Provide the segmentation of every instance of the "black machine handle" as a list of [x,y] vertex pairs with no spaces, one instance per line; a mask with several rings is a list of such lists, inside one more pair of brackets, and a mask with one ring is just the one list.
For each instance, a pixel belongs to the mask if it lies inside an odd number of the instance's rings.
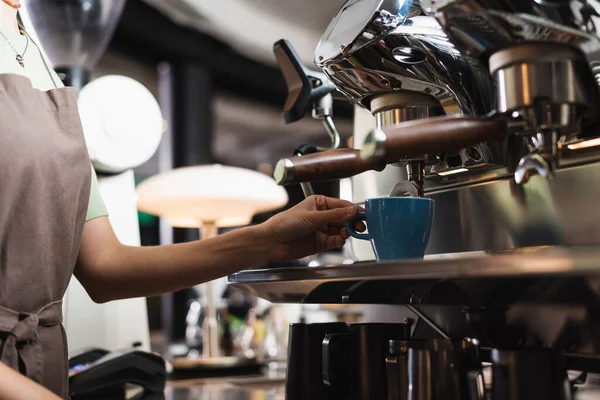
[[349,345],[351,334],[343,334],[335,333],[326,335],[322,343],[322,376],[324,384],[338,390],[343,390],[347,386],[350,373]]
[[331,93],[335,90],[335,86],[331,83],[323,73],[309,69],[304,66],[297,54],[291,45],[287,40],[283,39],[278,41],[274,45],[274,53],[287,85],[288,93],[284,108],[284,119],[287,124],[295,122],[303,118],[314,103]]
[[297,157],[298,156],[302,156],[310,154],[318,153],[320,150],[317,146],[310,144],[304,144],[295,149],[293,153],[293,156]]

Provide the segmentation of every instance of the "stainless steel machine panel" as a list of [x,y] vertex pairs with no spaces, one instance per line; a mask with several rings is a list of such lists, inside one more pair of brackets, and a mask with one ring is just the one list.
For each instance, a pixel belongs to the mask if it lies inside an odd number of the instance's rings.
[[480,252],[427,257],[423,260],[411,260],[388,262],[369,262],[335,266],[275,268],[243,271],[229,276],[228,283],[273,302],[384,304],[417,304],[454,305],[505,306],[519,302],[555,304],[600,304],[600,250],[598,246],[567,248],[550,246],[529,248],[488,254]]
[[535,175],[526,185],[517,185],[510,174],[505,179],[426,194],[443,207],[437,207],[427,254],[436,254],[484,250],[497,250],[530,246],[563,245],[579,245],[600,243],[600,214],[598,210],[600,195],[600,164],[595,163],[558,170],[554,179],[550,180]]

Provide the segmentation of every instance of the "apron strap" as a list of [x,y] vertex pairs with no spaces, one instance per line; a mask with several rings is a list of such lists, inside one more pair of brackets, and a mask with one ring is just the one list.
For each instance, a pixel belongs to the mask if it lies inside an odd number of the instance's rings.
[[23,374],[37,383],[41,382],[43,367],[43,350],[38,335],[38,326],[49,327],[62,323],[62,301],[57,301],[49,304],[36,313],[21,313],[0,306],[0,332],[6,334],[4,341],[0,346],[0,361],[13,368],[19,370],[20,360],[24,368]]

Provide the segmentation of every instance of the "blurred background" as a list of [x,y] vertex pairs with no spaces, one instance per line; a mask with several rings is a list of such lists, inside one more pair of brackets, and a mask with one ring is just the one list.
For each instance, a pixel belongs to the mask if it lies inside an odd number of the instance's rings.
[[[26,0],[18,13],[21,21],[63,83],[77,90],[79,110],[90,157],[98,176],[98,186],[117,237],[124,245],[151,246],[202,240],[250,224],[257,224],[302,201],[307,195],[300,185],[278,186],[273,178],[275,164],[303,145],[329,147],[332,143],[328,122],[308,116],[286,125],[283,107],[290,92],[274,54],[274,44],[284,38],[293,46],[302,65],[314,70],[313,55],[319,40],[344,1],[218,0]],[[361,320],[362,306],[287,304],[274,304],[227,285],[226,278],[155,297],[121,300],[99,305],[93,302],[81,284],[73,277],[63,301],[64,324],[69,344],[71,380],[80,378],[106,351],[121,354],[122,368],[127,368],[126,356],[133,348],[163,354],[179,377],[255,373],[267,364],[276,373],[280,385],[285,374],[290,323],[302,322],[348,322]],[[347,100],[333,96],[334,119],[343,147],[351,147],[355,126],[355,107]],[[352,262],[347,247],[283,264],[307,267]],[[314,193],[352,199],[351,185],[343,180],[313,184]],[[138,359],[135,367],[142,371],[144,363]],[[374,118],[366,111],[367,120],[374,125]],[[254,268],[278,268],[270,264]]]
[[[217,163],[260,171],[270,175],[277,160],[290,155],[301,144],[328,145],[329,139],[320,121],[306,118],[294,124],[286,125],[281,114],[288,90],[273,54],[273,44],[284,37],[292,43],[305,65],[314,68],[313,53],[323,32],[343,2],[339,0],[326,1],[234,0],[207,1],[185,0],[128,0],[107,51],[92,73],[93,77],[115,74],[131,77],[146,86],[158,100],[165,120],[165,131],[159,149],[149,161],[134,169],[137,183],[159,172],[175,167]],[[192,295],[183,292],[149,300],[149,322],[152,331],[170,331],[173,339],[182,338],[185,328],[183,314],[189,309],[186,305]],[[142,245],[154,245],[169,241],[168,233],[161,238],[159,219],[139,213]],[[335,100],[336,124],[344,139],[352,136],[353,108],[349,102]],[[173,241],[193,240],[199,236],[196,230],[175,229]],[[304,198],[299,186],[286,187],[292,206]],[[316,187],[320,193],[336,195],[336,186],[324,184]],[[255,216],[254,222],[261,222],[272,214]]]
[[[343,1],[220,0],[216,1],[180,0],[92,0],[70,3],[29,0],[20,16],[39,42],[51,64],[64,82],[80,91],[80,109],[89,150],[99,178],[101,193],[109,211],[111,222],[121,241],[128,244],[157,245],[201,239],[202,230],[173,228],[167,220],[134,209],[136,196],[132,189],[152,177],[183,167],[219,164],[259,172],[272,178],[275,163],[303,144],[330,146],[330,140],[321,121],[309,117],[288,125],[284,122],[283,109],[288,89],[274,55],[273,46],[277,40],[288,39],[304,64],[314,70],[313,54],[321,36]],[[200,352],[206,293],[202,286],[153,298],[129,300],[102,305],[93,304],[81,286],[73,279],[65,302],[66,328],[72,350],[98,345],[113,351],[137,341],[168,356],[185,356],[191,349]],[[282,327],[276,335],[286,342],[288,323],[302,321],[336,321],[346,307],[274,305],[227,286],[225,278],[215,282],[214,296],[219,313],[220,334],[241,337],[251,323]],[[334,99],[335,121],[344,143],[353,135],[354,107],[346,100]],[[253,216],[252,223],[259,223],[305,199],[300,185],[285,187],[288,200],[286,206]],[[316,193],[339,197],[340,185],[335,182],[313,185]],[[157,138],[151,121],[157,114],[162,116],[162,132]],[[260,347],[269,330],[259,329],[263,333],[254,335],[253,344]],[[307,258],[298,263],[314,265],[320,262]],[[285,342],[278,349],[280,359],[285,357]],[[161,112],[154,112],[151,103],[155,100]],[[237,228],[228,226],[218,233]],[[107,37],[105,52],[101,44]],[[148,330],[153,341],[147,343]],[[147,307],[147,316],[140,316]]]

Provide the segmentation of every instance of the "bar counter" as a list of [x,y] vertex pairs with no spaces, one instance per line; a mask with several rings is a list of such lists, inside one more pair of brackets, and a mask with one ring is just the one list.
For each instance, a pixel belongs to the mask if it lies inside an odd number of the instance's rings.
[[212,378],[183,380],[171,380],[167,382],[164,394],[141,394],[135,388],[128,392],[127,399],[132,400],[285,400],[285,373],[280,371],[267,371],[261,375]]
[[166,387],[164,400],[285,400],[285,385],[284,376],[276,378],[271,378],[264,376],[260,377],[242,377],[209,379],[182,381],[169,381]]

